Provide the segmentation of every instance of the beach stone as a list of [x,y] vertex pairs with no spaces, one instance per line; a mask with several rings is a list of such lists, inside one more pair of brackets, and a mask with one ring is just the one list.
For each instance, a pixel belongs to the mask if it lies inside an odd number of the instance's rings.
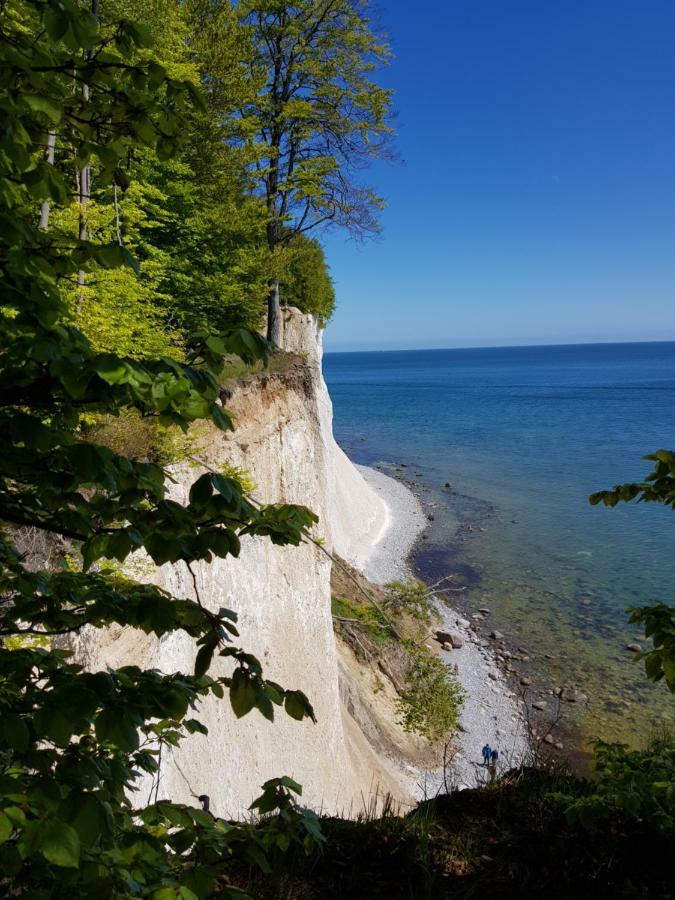
[[526,655],[524,655],[520,657],[520,661],[524,662],[528,662],[530,661],[530,657]]
[[448,642],[442,642],[441,644],[441,648],[445,651],[451,651],[452,649],[452,645]]
[[562,742],[556,742],[554,745],[556,749],[561,750],[565,749],[564,748],[564,746]]
[[466,619],[463,618],[459,618],[455,620],[457,625],[462,628],[467,628],[470,626],[470,622]]
[[524,676],[520,678],[519,683],[523,686],[528,686],[532,684],[532,679],[526,676]]
[[538,710],[542,711],[546,709],[546,703],[545,703],[541,701],[536,701],[532,703],[532,708]]
[[628,643],[625,648],[627,651],[634,652],[639,652],[642,650],[641,645],[640,645],[636,643]]
[[[450,645],[449,650],[456,646],[460,648],[463,644],[463,637],[456,631],[447,631],[437,630],[435,633],[435,639],[442,645],[446,643]],[[456,645],[457,639],[461,642]]]
[[447,489],[451,489],[452,487],[451,483],[450,482],[446,482],[444,485],[445,488]]
[[490,638],[494,640],[502,640],[504,636],[501,632],[495,630],[490,633]]
[[488,608],[479,608],[479,612],[483,615],[488,616],[490,615],[490,609]]
[[562,698],[568,702],[575,703],[584,701],[586,698],[584,694],[576,689],[565,689],[562,693]]
[[544,738],[544,742],[547,744],[552,745],[554,744],[554,740],[553,736],[549,733]]
[[486,674],[488,674],[488,678],[489,678],[494,681],[497,681],[499,677],[497,673],[491,670]]
[[520,646],[517,648],[519,653],[526,655],[529,655],[529,651],[525,648],[521,646]]

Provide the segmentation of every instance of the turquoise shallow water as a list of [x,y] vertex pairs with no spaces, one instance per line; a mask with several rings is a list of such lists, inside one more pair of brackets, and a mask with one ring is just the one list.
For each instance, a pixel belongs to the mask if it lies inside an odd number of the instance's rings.
[[587,497],[595,490],[644,476],[650,466],[640,457],[660,447],[675,448],[675,343],[326,354],[324,372],[334,404],[336,438],[354,460],[396,472],[415,484],[434,518],[429,535],[415,556],[418,572],[430,579],[452,574],[456,585],[467,588],[456,597],[468,610],[488,604],[495,622],[514,644],[526,642],[535,676],[557,683],[579,682],[591,700],[572,715],[585,734],[638,740],[654,720],[675,715],[675,706],[663,687],[648,685],[623,645],[636,636],[626,624],[626,607],[657,598],[672,602],[675,580],[675,512],[652,506],[590,507]]

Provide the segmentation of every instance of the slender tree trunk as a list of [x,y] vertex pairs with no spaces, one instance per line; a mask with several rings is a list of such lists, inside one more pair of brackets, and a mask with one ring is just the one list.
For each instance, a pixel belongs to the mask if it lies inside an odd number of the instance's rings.
[[277,350],[282,348],[283,340],[282,335],[283,329],[283,325],[280,302],[280,290],[279,279],[275,277],[269,281],[267,338]]
[[[56,134],[55,130],[50,129],[47,136],[47,140],[45,158],[46,162],[50,165],[54,164]],[[50,203],[48,199],[44,199],[41,208],[39,226],[42,230],[47,230],[49,225]]]
[[123,246],[121,231],[118,195],[118,187],[115,181],[113,185],[114,199],[115,221],[116,235],[119,246]]
[[[88,236],[87,217],[86,218],[87,205],[90,195],[90,184],[91,172],[90,165],[86,164],[82,169],[77,171],[79,213],[78,222],[78,238],[81,242],[87,240]],[[78,289],[76,303],[78,314],[81,310],[84,298],[84,292],[85,274],[83,269],[78,270]],[[86,99],[88,99],[88,88],[85,84],[82,89]]]
[[[88,239],[88,230],[86,213],[87,209],[87,204],[91,194],[91,167],[88,162],[79,173],[79,218],[78,237],[81,242]],[[78,289],[76,305],[79,314],[83,305],[85,275],[84,270],[78,270]],[[99,13],[99,0],[92,0],[91,5],[92,16],[98,21]],[[85,83],[82,88],[82,94],[85,104],[89,99],[89,86]]]

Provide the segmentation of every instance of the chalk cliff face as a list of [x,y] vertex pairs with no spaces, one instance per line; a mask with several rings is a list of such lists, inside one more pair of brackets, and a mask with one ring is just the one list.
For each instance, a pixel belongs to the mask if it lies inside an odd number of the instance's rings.
[[[197,714],[210,733],[188,737],[177,751],[163,757],[158,783],[144,782],[137,802],[166,797],[193,804],[195,795],[208,794],[215,814],[234,817],[246,809],[265,780],[285,773],[303,784],[303,802],[328,811],[356,811],[376,787],[405,795],[393,766],[377,756],[360,729],[340,703],[338,664],[330,610],[330,560],[317,546],[277,547],[264,538],[245,538],[240,557],[194,566],[201,601],[213,610],[225,606],[238,612],[242,646],[260,658],[267,676],[287,687],[304,690],[313,704],[318,723],[294,721],[279,709],[272,724],[255,711],[240,721],[235,718],[227,701],[206,700]],[[254,497],[264,502],[299,502],[312,508],[321,518],[316,531],[337,553],[357,565],[386,526],[386,508],[335,443],[332,433],[332,407],[321,373],[321,332],[312,318],[289,309],[285,313],[285,345],[304,359],[283,373],[258,375],[238,382],[227,405],[236,420],[236,432],[227,434],[211,430],[200,441],[199,456],[216,469],[226,463],[246,469],[255,483]],[[92,668],[131,663],[168,672],[192,670],[196,647],[185,635],[171,635],[159,641],[129,629],[110,629],[104,632],[89,632],[76,639],[76,652]],[[178,596],[195,597],[192,579],[183,563],[144,571],[145,576]],[[174,496],[183,500],[200,470],[184,465],[177,468]],[[211,672],[228,672],[228,663],[219,659]]]

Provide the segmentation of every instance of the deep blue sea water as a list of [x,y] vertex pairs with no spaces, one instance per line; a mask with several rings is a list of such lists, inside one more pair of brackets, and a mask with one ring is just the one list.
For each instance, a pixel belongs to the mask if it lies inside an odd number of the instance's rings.
[[334,426],[337,439],[354,461],[374,465],[415,484],[434,520],[416,556],[417,571],[428,579],[453,574],[455,584],[466,589],[455,596],[468,610],[488,604],[495,622],[514,644],[527,643],[534,669],[557,684],[575,681],[587,690],[591,703],[576,715],[588,734],[634,737],[658,716],[675,712],[663,686],[648,686],[623,646],[638,634],[626,624],[626,607],[658,598],[672,603],[675,584],[675,512],[650,505],[623,505],[614,509],[589,506],[588,494],[619,482],[641,479],[651,466],[641,457],[659,448],[675,449],[675,342],[535,347],[344,353],[326,354],[323,371],[334,403]]

